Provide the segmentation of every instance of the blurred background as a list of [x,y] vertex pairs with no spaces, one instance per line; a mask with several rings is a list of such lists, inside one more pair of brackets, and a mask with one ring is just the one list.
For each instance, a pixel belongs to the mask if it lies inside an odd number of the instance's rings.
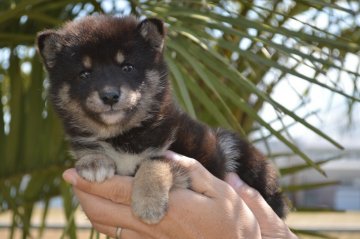
[[0,0],[0,238],[96,238],[103,237],[92,230],[85,216],[78,207],[69,186],[63,182],[61,175],[64,170],[72,166],[73,161],[68,154],[62,127],[47,100],[48,79],[34,47],[36,33],[42,30],[59,27],[66,21],[93,14],[107,14],[116,15],[133,14],[139,17],[158,17],[166,22],[168,29],[166,57],[174,92],[178,102],[191,116],[212,125],[233,129],[257,145],[278,166],[283,190],[288,197],[292,210],[286,221],[301,238],[360,238],[360,62],[360,4],[358,0],[227,0],[213,1],[199,0],[173,1],[127,0]]

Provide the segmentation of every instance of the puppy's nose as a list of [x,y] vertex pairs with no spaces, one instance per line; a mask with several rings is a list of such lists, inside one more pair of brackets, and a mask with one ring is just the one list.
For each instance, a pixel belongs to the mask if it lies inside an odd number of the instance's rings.
[[113,90],[109,91],[104,91],[100,93],[100,97],[104,104],[109,105],[111,106],[115,104],[119,101],[120,97],[120,92]]

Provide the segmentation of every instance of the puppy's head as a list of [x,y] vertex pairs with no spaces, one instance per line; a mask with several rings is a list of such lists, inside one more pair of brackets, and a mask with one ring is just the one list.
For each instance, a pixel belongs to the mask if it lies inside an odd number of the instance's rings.
[[140,21],[133,17],[126,17],[92,16],[68,23],[58,30],[47,30],[38,34],[37,39],[37,47],[49,74],[50,82],[50,96],[56,108],[64,120],[66,125],[77,128],[105,137],[112,136],[137,126],[150,117],[154,106],[159,103],[167,85],[166,78],[166,69],[163,59],[163,55],[165,31],[163,22],[157,19],[148,19]]

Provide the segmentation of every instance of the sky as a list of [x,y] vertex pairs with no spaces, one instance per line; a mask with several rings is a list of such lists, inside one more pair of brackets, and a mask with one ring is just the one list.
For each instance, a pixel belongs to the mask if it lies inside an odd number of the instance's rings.
[[[326,89],[316,86],[312,86],[308,96],[309,102],[302,110],[299,110],[299,114],[304,115],[309,112],[318,112],[317,114],[309,118],[308,121],[336,138],[340,140],[350,138],[357,136],[360,137],[360,103],[356,104],[352,111],[352,123],[349,125],[348,112],[348,103],[343,97],[333,93]],[[295,90],[300,93],[305,91],[308,85],[306,81],[289,75],[287,80],[280,83],[276,88],[273,94],[273,98],[290,109],[295,108],[299,103],[299,96],[293,91]],[[311,139],[315,141],[319,140],[317,136],[307,133],[303,126],[297,125],[290,129],[290,131],[295,138],[302,139]],[[346,57],[344,67],[355,72],[356,72],[355,68],[359,63],[359,57],[351,54]],[[343,87],[347,92],[352,92],[352,85],[345,79],[351,77],[345,73],[342,77]],[[265,107],[261,115],[266,118],[274,118],[276,116],[271,107]],[[339,73],[330,72],[327,77],[336,78]],[[300,72],[308,72],[306,65],[297,70]],[[360,75],[359,69],[357,71]]]

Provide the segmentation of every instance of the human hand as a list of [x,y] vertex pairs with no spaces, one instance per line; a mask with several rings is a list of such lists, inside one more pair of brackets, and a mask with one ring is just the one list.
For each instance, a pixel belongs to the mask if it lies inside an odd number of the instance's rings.
[[259,225],[262,239],[273,239],[277,238],[282,239],[282,238],[293,239],[299,238],[293,234],[283,220],[276,214],[265,200],[260,194],[260,193],[243,182],[236,173],[228,173],[225,178],[225,181],[230,184],[237,193],[250,209],[254,215]]
[[[64,179],[73,184],[75,193],[78,198],[83,209],[96,230],[114,238],[117,226],[122,228],[121,239],[134,238],[235,238],[261,238],[260,228],[267,229],[266,225],[261,227],[255,214],[238,195],[235,191],[224,182],[211,175],[202,165],[195,160],[169,152],[168,158],[177,161],[189,170],[192,181],[192,187],[193,191],[185,189],[173,190],[170,197],[169,210],[165,217],[159,224],[153,225],[144,224],[132,214],[130,204],[132,185],[132,178],[116,176],[102,183],[90,183],[80,178],[74,169],[70,169],[64,172]],[[246,192],[239,189],[240,185],[230,177],[230,181],[236,184],[235,188],[239,194]],[[290,238],[278,236],[281,230],[275,230],[277,238]],[[285,224],[276,223],[288,230]],[[270,235],[271,231],[267,230],[264,236]],[[266,223],[271,221],[259,220]]]

